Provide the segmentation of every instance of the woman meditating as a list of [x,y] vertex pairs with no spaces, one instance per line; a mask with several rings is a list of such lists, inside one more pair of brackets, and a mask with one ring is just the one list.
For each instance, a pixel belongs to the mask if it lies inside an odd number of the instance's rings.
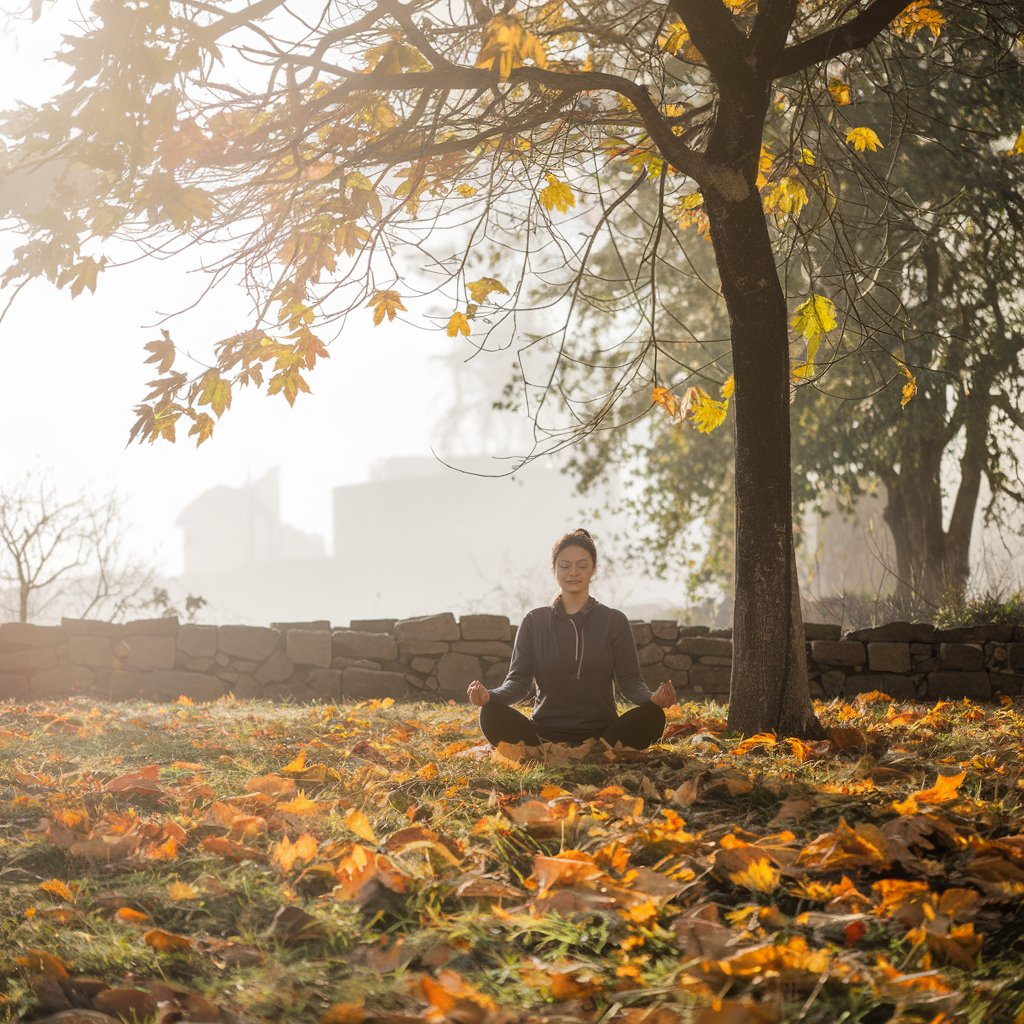
[[[625,615],[596,601],[588,592],[597,564],[597,549],[588,531],[580,529],[565,534],[552,548],[552,570],[561,591],[551,605],[533,609],[524,618],[517,633],[509,673],[502,685],[489,691],[479,680],[472,681],[467,692],[470,702],[480,708],[480,727],[492,746],[504,742],[537,745],[544,741],[575,745],[595,737],[636,749],[644,749],[661,738],[665,725],[665,709],[675,703],[675,690],[668,680],[652,694],[644,683],[631,627]],[[535,680],[539,692],[531,719],[510,706],[526,697]],[[614,681],[624,696],[638,706],[617,716]]]

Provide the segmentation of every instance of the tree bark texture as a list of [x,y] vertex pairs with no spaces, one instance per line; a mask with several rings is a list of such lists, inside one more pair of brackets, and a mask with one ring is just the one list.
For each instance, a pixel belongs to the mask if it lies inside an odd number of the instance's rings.
[[734,649],[728,720],[728,728],[745,734],[773,730],[781,735],[821,736],[821,730],[811,706],[796,570],[793,531],[789,416],[790,376],[786,304],[775,263],[761,200],[755,188],[748,184],[743,195],[731,187],[725,194],[710,189],[705,195],[721,280],[730,319],[735,385],[734,397],[736,562],[734,592]]

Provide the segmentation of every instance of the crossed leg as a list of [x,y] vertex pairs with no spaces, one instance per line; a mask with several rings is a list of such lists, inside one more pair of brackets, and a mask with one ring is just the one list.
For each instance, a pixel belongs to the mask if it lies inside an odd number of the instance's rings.
[[[546,732],[542,735],[532,721],[516,709],[491,700],[480,709],[479,717],[481,729],[487,740],[496,747],[500,742],[523,743],[537,747],[544,740],[555,742],[580,742],[586,738]],[[616,742],[634,749],[643,749],[660,740],[665,727],[665,714],[662,708],[649,701],[631,709],[615,720],[599,735],[614,747]]]

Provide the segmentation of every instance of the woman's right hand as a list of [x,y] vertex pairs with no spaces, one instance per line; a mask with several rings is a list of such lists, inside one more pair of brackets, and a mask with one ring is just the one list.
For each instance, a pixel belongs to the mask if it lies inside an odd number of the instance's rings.
[[470,702],[476,706],[481,707],[488,703],[490,699],[490,694],[479,679],[472,681],[467,690],[467,695]]

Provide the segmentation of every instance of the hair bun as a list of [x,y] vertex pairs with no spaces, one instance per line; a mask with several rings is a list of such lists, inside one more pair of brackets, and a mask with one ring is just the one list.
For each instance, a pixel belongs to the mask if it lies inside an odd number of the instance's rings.
[[574,534],[580,534],[588,538],[592,539],[589,531],[583,528],[578,528],[573,531]]

